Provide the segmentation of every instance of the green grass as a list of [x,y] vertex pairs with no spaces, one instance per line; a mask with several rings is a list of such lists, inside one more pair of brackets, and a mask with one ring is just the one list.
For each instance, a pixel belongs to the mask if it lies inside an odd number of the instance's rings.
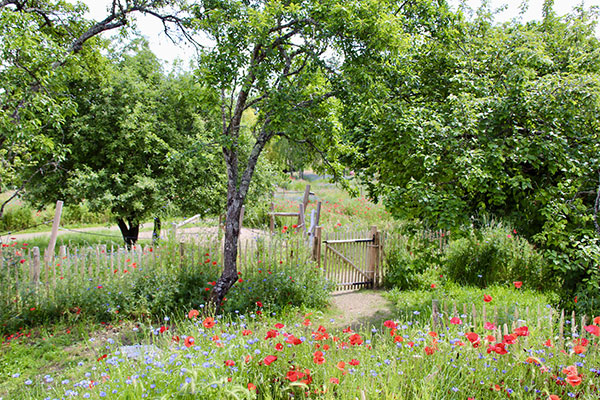
[[[289,398],[350,399],[362,398],[373,399],[494,399],[510,397],[520,399],[546,399],[551,393],[562,398],[597,399],[600,385],[598,338],[587,334],[583,354],[576,354],[575,347],[583,337],[571,335],[569,329],[561,342],[547,324],[537,328],[535,313],[519,324],[528,327],[528,335],[507,338],[506,355],[487,349],[496,347],[486,336],[491,332],[476,328],[480,340],[472,344],[465,335],[472,330],[467,324],[447,324],[445,328],[435,330],[419,318],[393,320],[394,332],[389,324],[370,327],[358,332],[331,329],[332,322],[323,313],[297,309],[289,309],[275,316],[265,309],[261,315],[255,313],[216,318],[216,326],[204,325],[202,319],[174,318],[157,325],[129,324],[74,339],[46,338],[64,349],[46,359],[39,338],[27,344],[11,344],[3,355],[11,359],[2,370],[0,393],[15,399],[57,398],[76,393],[73,397],[136,399],[145,395],[149,398],[190,398],[285,399]],[[148,354],[137,359],[124,356],[122,346],[135,343],[157,350],[155,355]],[[576,387],[566,383],[567,374],[563,372],[566,366],[575,366],[582,380]],[[189,336],[194,338],[193,346],[188,347],[183,344]],[[302,341],[296,345],[289,343],[295,337]],[[67,350],[67,343],[76,347],[78,351]],[[57,357],[72,359],[57,364]],[[27,366],[31,363],[43,370],[33,370]],[[21,346],[29,346],[35,350],[29,353]],[[277,356],[276,360],[269,364],[269,356]]]

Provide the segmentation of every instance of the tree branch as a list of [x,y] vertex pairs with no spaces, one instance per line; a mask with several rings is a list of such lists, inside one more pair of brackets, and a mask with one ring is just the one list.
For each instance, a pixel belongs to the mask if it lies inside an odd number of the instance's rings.
[[4,211],[6,205],[21,193],[33,178],[39,173],[43,173],[47,168],[47,167],[52,166],[56,169],[58,168],[58,162],[49,162],[39,168],[30,175],[28,179],[18,188],[15,191],[8,199],[4,201],[0,207],[0,218],[2,218]]

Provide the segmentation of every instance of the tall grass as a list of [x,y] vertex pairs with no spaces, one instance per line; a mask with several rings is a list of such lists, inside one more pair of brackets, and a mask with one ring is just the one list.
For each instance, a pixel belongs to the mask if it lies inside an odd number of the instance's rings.
[[[445,316],[443,328],[436,328],[418,318],[389,320],[384,324],[357,332],[329,329],[330,320],[318,313],[291,311],[272,317],[267,308],[261,312],[212,318],[195,317],[175,322],[165,320],[161,324],[135,326],[134,330],[147,332],[135,347],[124,347],[117,337],[96,338],[85,345],[94,349],[88,359],[77,366],[57,373],[34,373],[14,367],[4,387],[11,387],[11,399],[52,398],[133,398],[310,399],[488,399],[509,398],[536,399],[561,398],[597,399],[599,395],[600,379],[598,347],[598,336],[591,335],[600,320],[584,329],[579,326],[572,334],[568,329],[562,340],[556,337],[556,320],[538,327],[536,323],[525,319],[505,334],[472,327],[463,323],[452,324]],[[541,316],[531,314],[534,322]]]

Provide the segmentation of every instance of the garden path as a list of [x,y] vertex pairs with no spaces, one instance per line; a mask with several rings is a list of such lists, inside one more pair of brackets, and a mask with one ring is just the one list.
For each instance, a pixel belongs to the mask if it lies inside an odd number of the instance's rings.
[[334,323],[335,327],[345,327],[350,326],[354,331],[362,327],[367,328],[371,326],[378,326],[385,320],[393,317],[393,308],[391,303],[383,297],[383,291],[379,290],[362,290],[358,291],[353,291],[334,293],[330,310],[333,315]]

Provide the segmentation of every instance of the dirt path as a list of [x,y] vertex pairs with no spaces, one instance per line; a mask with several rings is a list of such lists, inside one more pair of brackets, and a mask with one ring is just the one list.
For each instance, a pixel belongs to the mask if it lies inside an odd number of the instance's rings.
[[334,313],[335,327],[345,327],[350,326],[354,331],[362,327],[378,326],[384,321],[393,317],[392,304],[382,296],[383,291],[369,290],[360,290],[362,291],[344,292],[337,293],[332,296],[332,307],[331,312]]
[[[193,227],[189,228],[178,228],[178,237],[182,239],[192,239],[194,236],[199,237],[213,236],[217,234],[217,227]],[[37,232],[21,234],[4,235],[0,237],[1,243],[9,243],[14,240],[18,242],[22,242],[39,237],[49,237],[51,232],[46,230],[45,232]],[[59,230],[59,235],[64,234],[82,232],[92,233],[95,231],[107,231],[114,232],[115,240],[119,239],[121,234],[117,225],[97,227],[85,228],[78,228],[70,230],[64,229]],[[240,239],[245,240],[254,238],[268,233],[260,230],[247,228],[242,228],[240,235]],[[145,230],[139,232],[139,239],[152,239],[152,231]],[[152,223],[146,223],[140,226],[140,230],[154,227]],[[161,237],[167,237],[169,233],[165,228],[161,232]]]

